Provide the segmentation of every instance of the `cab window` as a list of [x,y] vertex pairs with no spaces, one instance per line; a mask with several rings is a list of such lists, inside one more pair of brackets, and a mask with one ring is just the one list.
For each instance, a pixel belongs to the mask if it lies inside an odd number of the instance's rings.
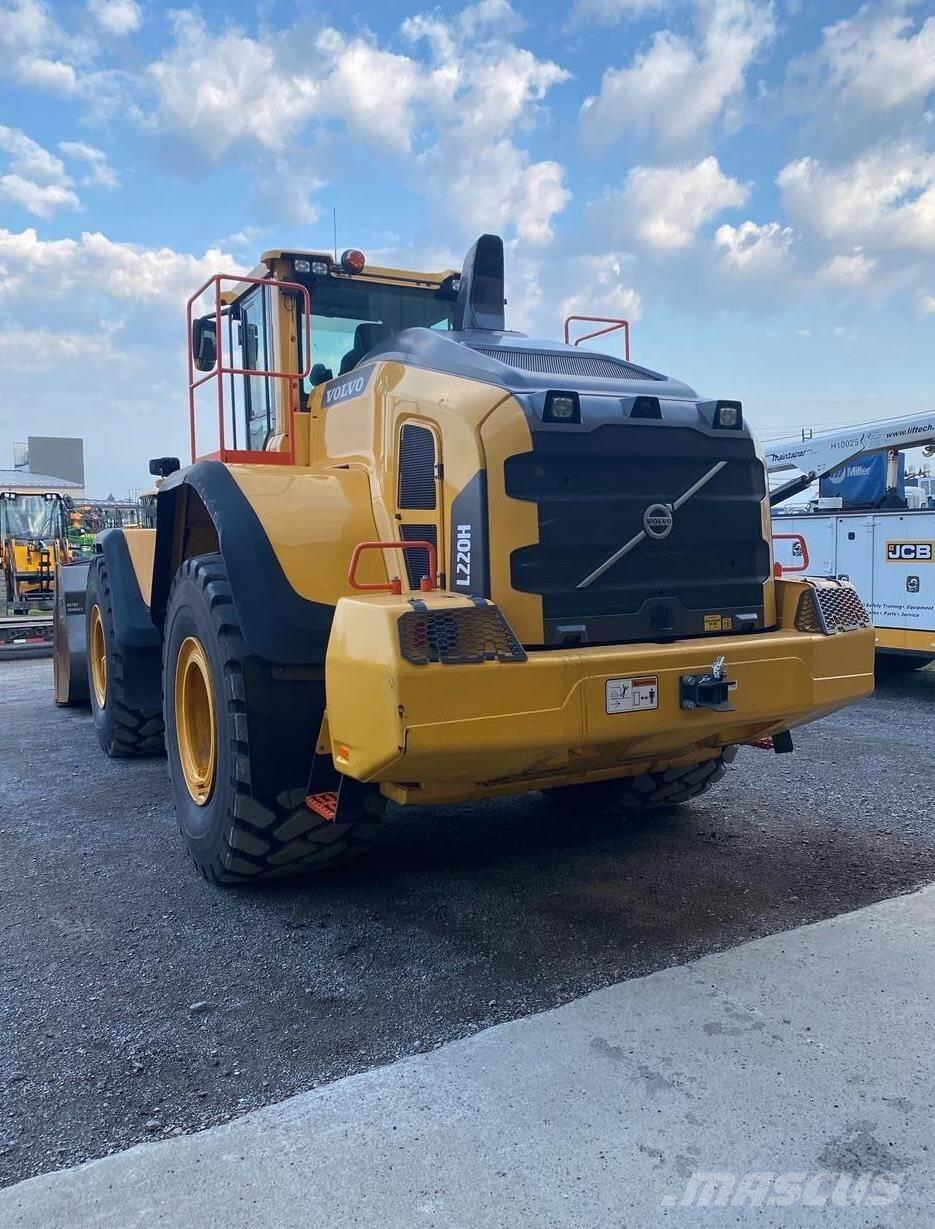
[[311,326],[313,355],[312,372],[305,382],[305,392],[322,382],[350,372],[379,343],[407,328],[420,327],[448,330],[452,327],[454,302],[450,295],[442,295],[430,288],[371,283],[336,277],[317,281],[311,288],[312,312]]
[[[234,365],[249,371],[264,373],[274,369],[272,362],[271,296],[270,287],[258,286],[243,298],[239,306],[239,320],[234,326]],[[255,450],[263,450],[274,428],[272,382],[262,374],[239,376],[240,390],[234,384],[234,396],[241,404],[233,410],[237,436],[243,431],[243,440],[234,440],[234,446]]]

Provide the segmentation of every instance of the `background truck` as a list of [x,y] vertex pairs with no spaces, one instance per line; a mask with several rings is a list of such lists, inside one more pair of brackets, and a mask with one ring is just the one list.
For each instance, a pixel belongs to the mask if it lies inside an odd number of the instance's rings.
[[[928,497],[909,500],[902,475],[902,454],[910,448],[935,446],[935,410],[815,434],[766,447],[765,454],[770,474],[793,475],[772,490],[777,559],[789,574],[805,568],[810,574],[847,580],[855,586],[874,622],[877,651],[890,664],[922,666],[935,659],[935,509],[928,507]],[[845,493],[823,497],[810,510],[783,509],[782,502],[831,474],[844,474],[844,482],[823,485],[824,491]],[[871,481],[875,468],[884,468],[886,477],[879,492]]]
[[210,881],[243,883],[323,866],[363,848],[386,804],[451,803],[540,789],[562,807],[642,809],[679,804],[715,784],[742,743],[772,737],[776,750],[791,750],[790,730],[866,695],[872,688],[873,631],[858,595],[846,582],[774,578],[766,472],[738,401],[700,396],[673,377],[567,342],[535,340],[505,328],[503,242],[486,234],[470,250],[460,273],[370,268],[360,252],[270,251],[250,277],[217,274],[188,301],[191,465],[157,457],[156,526],[100,534],[92,562],[70,566],[57,625],[56,694],[59,703],[80,702],[86,684],[100,743],[114,757],[166,750],[180,828],[195,864]]

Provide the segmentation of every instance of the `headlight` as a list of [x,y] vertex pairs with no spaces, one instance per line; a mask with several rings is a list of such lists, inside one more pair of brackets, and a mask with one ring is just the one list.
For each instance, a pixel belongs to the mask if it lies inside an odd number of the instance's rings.
[[543,422],[550,423],[581,423],[579,396],[576,392],[566,392],[550,391],[546,396],[545,406],[543,413]]
[[740,402],[732,401],[717,401],[714,418],[714,428],[733,429],[740,429],[742,425],[742,406]]

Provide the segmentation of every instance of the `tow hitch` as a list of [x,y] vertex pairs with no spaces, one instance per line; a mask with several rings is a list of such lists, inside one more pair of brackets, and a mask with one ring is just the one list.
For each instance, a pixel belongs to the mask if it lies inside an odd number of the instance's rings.
[[721,712],[734,711],[734,707],[729,701],[729,692],[732,686],[724,671],[724,657],[720,656],[714,662],[710,673],[699,675],[692,674],[681,676],[680,683],[680,704],[682,709],[689,710],[704,708]]

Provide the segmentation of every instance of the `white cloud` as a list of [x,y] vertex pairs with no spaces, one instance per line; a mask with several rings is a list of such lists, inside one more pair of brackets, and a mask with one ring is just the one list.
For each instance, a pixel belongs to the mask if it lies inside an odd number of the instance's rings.
[[570,194],[564,185],[564,169],[557,163],[549,161],[532,163],[528,155],[508,140],[501,140],[457,158],[455,144],[433,150],[427,162],[439,176],[437,192],[450,204],[460,229],[474,232],[515,230],[518,237],[533,244],[542,244],[552,238],[552,220],[567,204]]
[[892,0],[884,4],[865,4],[857,13],[824,29],[820,49],[797,60],[790,68],[791,78],[800,82],[800,103],[809,109],[834,110],[851,124],[865,116],[876,117],[879,112],[915,105],[923,107],[929,94],[935,89],[935,15],[917,23],[909,11],[913,0]]
[[563,274],[570,283],[580,287],[562,300],[561,313],[563,318],[575,314],[603,315],[626,319],[632,324],[640,318],[642,311],[642,300],[639,292],[624,280],[626,261],[620,253],[605,253],[571,260],[563,269]]
[[90,14],[107,33],[117,36],[124,36],[134,32],[141,26],[143,18],[142,10],[137,0],[88,0],[87,7]]
[[935,315],[935,295],[930,295],[920,291],[917,297],[917,304],[920,311],[924,314],[930,314]]
[[108,188],[116,188],[119,184],[118,176],[109,164],[105,153],[99,149],[86,143],[65,141],[59,143],[59,149],[68,157],[85,163],[87,168],[82,182],[84,186],[98,186]]
[[762,274],[780,272],[786,264],[795,235],[792,229],[775,222],[759,225],[748,219],[736,227],[728,224],[721,225],[714,234],[714,242],[727,266],[740,272]]
[[564,181],[564,168],[553,159],[536,163],[514,140],[515,131],[531,126],[540,118],[542,102],[551,89],[567,80],[570,74],[555,63],[539,59],[526,49],[496,41],[464,46],[461,26],[443,23],[439,18],[414,18],[404,23],[404,33],[414,42],[427,41],[433,56],[426,68],[434,130],[428,146],[420,156],[431,190],[446,203],[462,230],[512,229],[521,239],[536,245],[551,240],[553,220],[571,198]]
[[806,157],[784,166],[777,179],[788,215],[826,241],[854,241],[871,250],[935,252],[935,156],[907,144],[878,147],[839,167],[829,167],[816,158]]
[[[220,161],[237,142],[248,141],[278,152],[314,111],[319,91],[310,73],[292,74],[279,71],[274,45],[230,30],[215,38],[207,30],[202,21],[189,11],[174,14],[174,45],[164,57],[149,66],[149,73],[157,92],[156,127],[184,140],[208,161]],[[309,63],[314,62],[309,48]]]
[[57,157],[25,134],[22,130],[0,125],[0,149],[10,155],[10,168],[24,176],[42,182],[62,184],[67,186],[69,182],[63,162]]
[[49,7],[38,0],[6,0],[0,6],[0,72],[16,82],[67,95],[75,93],[78,87],[78,74],[72,61],[78,49],[64,34],[51,14]]
[[723,173],[715,156],[709,156],[696,163],[672,166],[637,166],[630,172],[622,188],[606,194],[590,206],[593,229],[606,233],[612,243],[626,243],[635,238],[648,247],[664,251],[688,248],[694,241],[698,230],[723,210],[743,206],[749,197],[749,187]]
[[49,218],[59,209],[65,207],[76,209],[81,203],[73,190],[56,185],[41,185],[14,173],[0,176],[0,196],[13,203],[19,205],[38,217]]
[[328,28],[317,39],[317,47],[323,58],[321,101],[322,116],[340,116],[351,131],[366,140],[388,148],[406,152],[411,148],[414,134],[416,102],[431,90],[431,84],[420,65],[411,58],[386,51],[359,36],[348,40],[336,30]]
[[842,287],[858,287],[866,284],[879,262],[877,258],[867,256],[859,248],[851,253],[845,254],[840,253],[831,258],[819,271],[818,276],[823,280]]
[[223,270],[240,272],[239,263],[228,253],[210,248],[200,257],[166,248],[146,248],[138,245],[113,241],[99,232],[85,232],[77,239],[43,240],[32,227],[18,233],[0,228],[0,301],[25,303],[32,299],[67,295],[78,289],[89,296],[102,295],[125,302],[145,305],[158,304],[172,308],[181,318],[182,306],[189,294],[214,273]]
[[10,155],[7,173],[0,175],[0,196],[40,217],[48,218],[61,208],[80,208],[80,200],[72,188],[72,181],[66,172],[63,161],[20,131],[0,124],[0,150]]
[[736,124],[751,64],[773,37],[774,27],[771,5],[760,0],[699,0],[696,37],[689,38],[666,29],[655,34],[648,49],[638,53],[627,67],[605,69],[598,95],[587,99],[581,108],[584,137],[595,147],[605,147],[629,131],[656,136],[662,145],[676,150],[692,147],[718,123]]
[[[447,205],[460,226],[507,226],[532,243],[548,241],[553,219],[569,199],[562,166],[552,160],[535,163],[515,136],[543,119],[542,101],[552,88],[569,78],[567,71],[508,40],[521,22],[506,0],[481,0],[448,20],[436,13],[408,18],[400,30],[414,54],[389,51],[369,35],[348,36],[329,26],[313,34],[305,27],[253,38],[233,29],[215,37],[193,13],[176,14],[174,46],[148,70],[157,95],[153,126],[176,141],[181,136],[204,160],[219,162],[237,147],[252,147],[273,160],[280,159],[287,144],[324,134],[336,123],[381,152],[402,155],[404,168]],[[290,205],[293,221],[307,223],[315,214],[314,202],[308,199]]]

